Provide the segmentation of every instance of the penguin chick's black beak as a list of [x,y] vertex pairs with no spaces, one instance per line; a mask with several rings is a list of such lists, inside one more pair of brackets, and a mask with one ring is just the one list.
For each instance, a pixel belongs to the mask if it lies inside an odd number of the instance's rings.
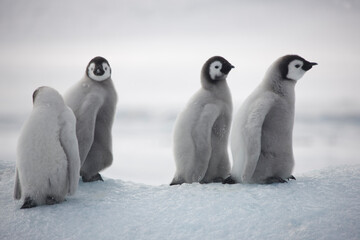
[[305,72],[306,71],[310,70],[313,66],[318,65],[317,63],[313,62],[305,62],[302,68]]
[[234,66],[230,64],[227,64],[223,66],[221,70],[222,73],[227,74],[231,71],[232,68],[236,68]]
[[94,73],[96,76],[100,76],[104,74],[104,71],[101,65],[100,65],[96,67],[95,66]]

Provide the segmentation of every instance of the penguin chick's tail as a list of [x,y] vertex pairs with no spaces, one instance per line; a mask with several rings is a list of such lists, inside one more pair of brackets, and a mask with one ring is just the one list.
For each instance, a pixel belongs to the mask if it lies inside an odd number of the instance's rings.
[[228,177],[222,181],[222,184],[236,184],[236,181],[230,176]]

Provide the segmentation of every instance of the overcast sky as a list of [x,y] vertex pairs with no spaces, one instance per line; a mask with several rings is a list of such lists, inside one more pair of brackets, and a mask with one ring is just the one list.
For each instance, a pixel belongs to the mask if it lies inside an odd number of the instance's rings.
[[[176,1],[154,0],[142,1],[138,0],[118,1],[53,1],[1,0],[0,5],[0,70],[2,74],[0,86],[3,97],[19,103],[19,107],[27,102],[33,90],[40,85],[49,85],[63,92],[82,77],[88,61],[94,56],[101,55],[108,59],[113,69],[113,79],[119,94],[119,106],[152,104],[159,106],[172,104],[183,105],[192,93],[200,87],[199,75],[202,64],[211,56],[222,55],[237,67],[230,74],[228,80],[235,104],[240,104],[243,100],[261,80],[268,66],[277,58],[286,54],[298,54],[310,61],[319,62],[318,66],[306,74],[297,87],[298,104],[318,103],[320,108],[325,105],[340,102],[357,105],[360,98],[358,92],[359,87],[360,51],[360,4],[356,1],[313,1],[309,0],[301,1],[242,1],[194,0]],[[1,103],[0,108],[4,111],[9,109],[8,104]]]
[[[105,176],[150,184],[161,184],[170,182],[175,168],[171,150],[171,131],[176,116],[190,98],[200,87],[200,69],[206,60],[215,55],[222,55],[236,67],[230,73],[227,80],[232,93],[234,104],[234,111],[261,81],[269,65],[279,57],[286,54],[298,54],[308,60],[319,63],[296,84],[296,120],[294,132],[294,149],[297,161],[295,173],[317,169],[333,164],[357,163],[358,128],[352,120],[359,116],[360,102],[360,81],[358,72],[360,68],[360,5],[359,1],[321,0],[290,1],[286,0],[267,1],[209,0],[120,0],[98,1],[0,0],[0,133],[0,158],[15,160],[16,142],[22,125],[32,109],[32,93],[37,87],[45,85],[53,87],[63,93],[82,78],[89,60],[98,55],[106,57],[112,68],[112,77],[118,94],[117,117],[113,130],[115,160],[112,166],[104,172]],[[310,123],[297,119],[316,119],[316,115],[335,117],[339,122]]]

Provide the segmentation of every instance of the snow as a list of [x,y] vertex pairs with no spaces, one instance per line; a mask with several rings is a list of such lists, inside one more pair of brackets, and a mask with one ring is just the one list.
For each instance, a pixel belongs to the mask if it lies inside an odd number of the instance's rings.
[[106,178],[104,182],[86,183],[80,182],[77,193],[73,197],[68,197],[66,202],[51,206],[42,206],[30,209],[20,210],[22,202],[13,200],[12,195],[14,180],[14,163],[1,160],[0,165],[0,239],[151,239],[313,239],[360,239],[360,165],[341,166],[314,171],[298,176],[296,181],[285,184],[261,185],[184,184],[180,186],[153,186]]

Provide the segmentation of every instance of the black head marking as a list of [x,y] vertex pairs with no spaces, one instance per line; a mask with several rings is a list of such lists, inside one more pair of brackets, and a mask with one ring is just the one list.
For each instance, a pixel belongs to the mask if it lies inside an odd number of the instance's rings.
[[34,103],[39,90],[40,89],[36,89],[33,93],[32,97],[33,101],[33,103]]
[[[303,62],[304,63],[302,67],[303,70],[306,71],[310,70],[313,67],[311,66],[317,65],[317,63],[311,62],[309,62],[303,58],[297,55],[285,55],[278,60],[279,62],[279,69],[281,73],[281,75],[283,79],[287,79],[288,71],[288,64],[294,60],[299,60]],[[295,67],[297,67],[296,65]]]
[[[93,71],[95,75],[99,76],[103,75],[105,71],[104,70],[102,64],[105,63],[110,67],[110,65],[108,61],[104,58],[100,56],[96,56],[98,57],[94,57],[88,64],[86,68],[86,73],[88,77],[88,69],[90,65],[90,64],[94,63],[95,65],[95,67]],[[111,69],[110,70],[111,72]]]
[[37,96],[39,92],[43,87],[40,87],[38,88],[34,91],[32,96],[33,102],[34,103]]
[[89,62],[88,67],[91,63],[95,63],[95,65],[97,65],[101,64],[105,62],[106,63],[110,66],[110,65],[106,59],[100,56],[96,56],[98,57],[95,57]]
[[224,74],[228,74],[234,66],[231,64],[224,58],[220,56],[215,56],[208,59],[203,66],[202,73],[211,83],[216,83],[217,81],[211,79],[209,71],[210,70],[210,66],[213,62],[218,61],[222,64],[220,71]]

